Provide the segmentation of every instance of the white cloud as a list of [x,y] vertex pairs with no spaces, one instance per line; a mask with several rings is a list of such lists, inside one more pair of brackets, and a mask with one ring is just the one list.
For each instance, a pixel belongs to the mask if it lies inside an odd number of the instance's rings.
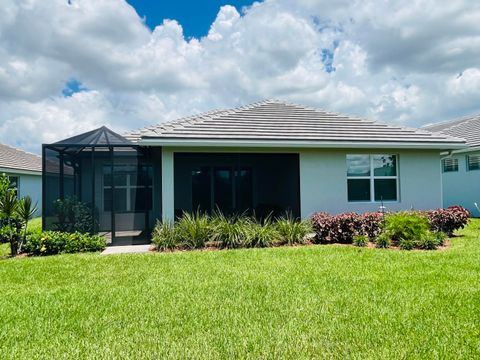
[[[0,9],[0,140],[38,152],[40,143],[54,141],[105,124],[118,131],[122,131],[214,108],[234,106],[269,97],[284,99],[359,116],[367,116],[414,126],[480,111],[480,72],[477,61],[480,56],[480,4],[459,0],[454,1],[414,0],[407,5],[401,0],[384,1],[270,0],[252,5],[241,14],[232,6],[222,6],[207,35],[199,39],[185,39],[181,25],[176,20],[166,20],[151,32],[132,7],[122,0],[72,0],[70,5],[66,0],[3,0]],[[67,98],[62,95],[66,82],[72,79],[79,80],[86,89]]]

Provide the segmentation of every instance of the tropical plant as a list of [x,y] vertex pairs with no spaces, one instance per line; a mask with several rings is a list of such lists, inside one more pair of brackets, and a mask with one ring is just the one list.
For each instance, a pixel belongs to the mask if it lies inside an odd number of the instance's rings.
[[30,196],[26,196],[19,201],[16,211],[20,219],[24,225],[24,231],[22,239],[18,247],[18,252],[21,252],[23,244],[26,240],[28,225],[29,221],[30,221],[37,210],[37,204],[33,204]]
[[156,246],[157,250],[162,251],[173,250],[178,244],[176,233],[174,226],[171,222],[165,221],[157,221],[152,233],[152,241]]
[[246,233],[248,228],[252,224],[251,220],[245,217],[228,217],[217,210],[212,216],[211,223],[212,229],[211,240],[219,243],[220,247],[225,248],[235,248],[245,246],[247,237]]
[[204,247],[206,242],[211,238],[211,225],[209,216],[198,211],[194,213],[184,212],[179,220],[175,223],[175,230],[178,241],[189,248],[199,248]]
[[275,224],[278,235],[281,241],[290,245],[297,244],[301,244],[305,242],[305,238],[309,233],[313,232],[311,221],[307,220],[295,219],[291,213],[287,213],[286,215],[278,219]]
[[[17,215],[18,200],[15,189],[5,189],[2,183],[0,186],[0,215],[2,218],[2,226],[3,224],[2,236],[6,238],[10,244],[10,250],[11,256],[16,256],[18,252],[20,240],[20,235],[22,224]],[[0,181],[3,183],[3,178]]]
[[248,225],[245,230],[246,236],[246,245],[249,247],[267,247],[273,244],[279,238],[279,234],[275,225],[271,222],[269,218],[266,218],[262,223],[254,221],[251,221]]
[[354,237],[353,241],[353,245],[360,247],[364,247],[368,245],[369,239],[366,235],[358,235]]

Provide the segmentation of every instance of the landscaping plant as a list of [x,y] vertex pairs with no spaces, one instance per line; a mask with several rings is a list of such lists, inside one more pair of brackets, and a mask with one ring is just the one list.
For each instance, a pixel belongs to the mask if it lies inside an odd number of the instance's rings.
[[28,235],[24,247],[25,253],[33,255],[51,255],[64,253],[91,252],[100,251],[106,248],[106,241],[104,237],[97,235],[84,234],[77,232],[71,233],[55,231],[47,231],[40,234],[32,234]]
[[175,229],[173,224],[167,221],[157,221],[152,233],[152,241],[156,246],[157,250],[162,251],[173,250],[178,244],[176,233]]
[[308,220],[295,219],[290,212],[284,216],[278,219],[275,224],[278,235],[281,241],[289,245],[297,244],[301,244],[305,242],[306,236],[312,232],[313,232],[312,223]]
[[464,228],[468,223],[469,219],[471,216],[468,210],[460,206],[451,206],[445,209],[438,209],[425,212],[426,216],[429,221],[431,230],[435,232],[445,232],[449,237],[453,235],[454,231]]
[[211,222],[209,216],[198,211],[192,213],[184,212],[181,217],[177,221],[175,225],[175,229],[177,240],[180,244],[192,249],[204,247],[206,242],[211,238],[212,231]]
[[366,235],[356,235],[353,240],[353,244],[356,246],[360,247],[364,247],[368,245],[369,239]]

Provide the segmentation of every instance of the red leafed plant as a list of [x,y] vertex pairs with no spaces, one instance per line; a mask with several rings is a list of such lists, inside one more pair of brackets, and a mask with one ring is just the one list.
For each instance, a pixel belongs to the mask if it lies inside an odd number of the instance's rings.
[[468,223],[470,216],[470,212],[466,209],[460,206],[451,206],[445,209],[439,209],[427,211],[425,213],[429,221],[431,230],[435,232],[443,232],[450,236],[452,235],[454,231],[465,227]]

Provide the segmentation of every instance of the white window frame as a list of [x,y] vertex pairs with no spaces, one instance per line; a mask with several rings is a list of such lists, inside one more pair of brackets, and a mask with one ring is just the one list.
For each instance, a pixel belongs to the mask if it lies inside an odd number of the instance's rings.
[[480,171],[480,168],[474,169],[470,169],[470,160],[469,160],[471,156],[478,157],[480,158],[480,154],[475,154],[471,155],[466,155],[466,170],[469,171]]
[[[384,203],[396,203],[400,202],[399,179],[399,155],[397,154],[380,153],[370,154],[358,154],[350,153],[346,155],[347,171],[347,189],[346,194],[348,203],[381,203],[382,200],[375,200],[375,179],[389,179],[396,180],[396,200],[383,200],[383,204]],[[356,179],[368,179],[370,182],[370,200],[348,200],[348,180],[354,180]],[[370,170],[370,176],[348,176],[348,166],[347,157],[352,155],[363,156],[369,156]],[[395,156],[396,160],[395,164],[396,176],[374,176],[374,156],[386,156]]]

